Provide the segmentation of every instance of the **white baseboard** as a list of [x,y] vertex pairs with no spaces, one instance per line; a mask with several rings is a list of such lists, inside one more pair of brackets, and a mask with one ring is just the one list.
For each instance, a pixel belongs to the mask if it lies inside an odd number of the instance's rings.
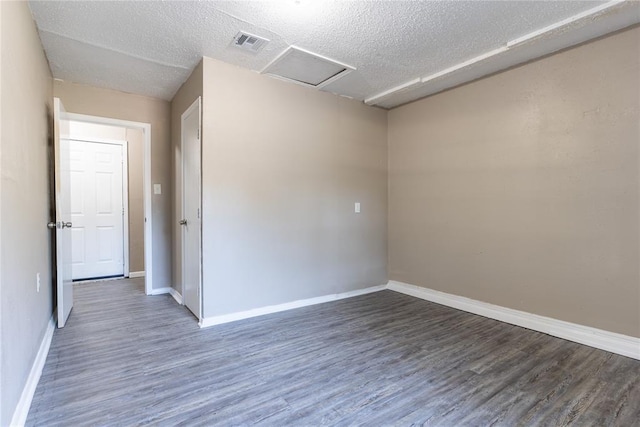
[[171,287],[170,289],[169,287],[169,292],[174,299],[181,305],[183,304],[183,298],[182,296],[175,288]]
[[[264,315],[371,293],[387,289],[479,315],[536,331],[625,356],[640,360],[640,338],[633,337],[526,312],[479,301],[422,287],[395,281],[389,281],[387,285],[383,285],[337,294],[333,294],[276,305],[269,306],[223,315],[204,318],[198,324],[203,328]],[[152,295],[169,293],[182,305],[182,296],[173,288],[168,287],[153,290]]]
[[307,299],[294,301],[287,303],[263,307],[235,313],[204,318],[199,323],[200,327],[203,328],[244,319],[293,309],[352,297],[380,291],[386,289],[386,285],[381,285],[337,294],[333,294]]
[[132,278],[145,277],[145,271],[136,271],[134,272],[129,272],[129,276],[127,277]]
[[170,287],[166,287],[162,288],[152,289],[150,296],[151,295],[158,295],[169,294],[181,305],[183,300],[181,294],[177,292],[174,288]]
[[426,288],[395,281],[389,281],[387,289],[479,315],[544,333],[632,358],[640,360],[640,338],[633,337],[543,316],[533,314],[438,291]]
[[[387,285],[383,285],[342,293],[301,300],[234,313],[201,319],[200,326],[202,328],[249,318],[376,292],[387,289],[468,312],[541,332],[554,336],[640,360],[640,338],[633,337],[529,313],[417,286],[390,280]],[[43,337],[37,354],[11,421],[11,426],[24,426],[37,385],[46,361],[55,328],[56,313],[54,311]],[[182,296],[172,286],[152,290],[152,295],[169,294],[182,305]]]
[[47,357],[51,343],[56,324],[56,311],[54,311],[48,323],[37,354],[31,368],[30,372],[15,410],[10,425],[11,427],[23,426],[25,424],[35,391],[42,373]]

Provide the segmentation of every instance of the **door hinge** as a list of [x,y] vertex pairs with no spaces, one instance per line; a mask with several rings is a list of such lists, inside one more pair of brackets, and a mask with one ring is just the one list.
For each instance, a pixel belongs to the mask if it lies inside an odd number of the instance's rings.
[[199,141],[200,137],[200,130],[198,127],[197,132],[197,138]]
[[200,208],[198,208],[197,211],[197,218],[200,219]]

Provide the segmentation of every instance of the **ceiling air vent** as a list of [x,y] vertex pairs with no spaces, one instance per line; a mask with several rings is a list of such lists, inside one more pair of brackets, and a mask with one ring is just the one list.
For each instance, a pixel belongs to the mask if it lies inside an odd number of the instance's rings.
[[234,38],[233,45],[244,50],[251,52],[256,53],[262,49],[270,40],[257,36],[244,32],[239,32]]
[[292,45],[277,57],[260,72],[275,77],[311,87],[320,88],[337,80],[355,69],[355,68],[326,57],[305,50]]

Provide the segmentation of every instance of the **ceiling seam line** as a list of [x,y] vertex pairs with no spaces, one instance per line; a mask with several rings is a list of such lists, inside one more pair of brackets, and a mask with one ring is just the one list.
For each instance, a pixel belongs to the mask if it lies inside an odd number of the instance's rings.
[[[62,34],[52,31],[44,29],[40,29],[41,32],[46,33],[52,34],[56,36],[70,40],[89,46],[98,48],[103,49],[107,51],[113,52],[133,58],[158,65],[161,65],[167,67],[180,69],[188,71],[192,69],[183,66],[171,64],[159,61],[125,52],[120,50],[107,47],[97,44],[78,39]],[[203,55],[199,55],[199,59],[201,59]]]

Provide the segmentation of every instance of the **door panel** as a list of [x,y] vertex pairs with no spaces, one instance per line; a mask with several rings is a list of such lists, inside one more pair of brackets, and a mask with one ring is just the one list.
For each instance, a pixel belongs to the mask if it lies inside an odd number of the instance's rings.
[[74,233],[73,280],[124,275],[124,233],[123,198],[123,145],[72,140],[70,144],[73,161],[71,179]]
[[182,190],[183,202],[182,243],[183,300],[186,306],[200,319],[201,315],[201,235],[202,231],[201,222],[201,152],[200,129],[200,97],[182,116],[182,158],[183,186]]
[[56,265],[55,272],[57,290],[56,297],[58,328],[64,327],[73,306],[72,261],[71,209],[70,160],[69,141],[68,137],[69,131],[69,123],[65,116],[65,110],[59,98],[54,98],[54,168],[56,217],[55,222]]

